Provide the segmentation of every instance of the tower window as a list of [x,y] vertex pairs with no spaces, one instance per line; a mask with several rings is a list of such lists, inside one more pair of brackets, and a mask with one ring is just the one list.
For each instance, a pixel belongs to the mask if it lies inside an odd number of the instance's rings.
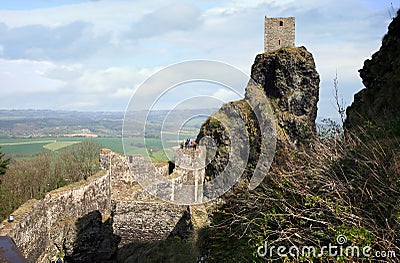
[[278,40],[278,44],[280,47],[281,44],[281,40]]
[[280,21],[279,24],[281,26],[283,26],[283,21]]

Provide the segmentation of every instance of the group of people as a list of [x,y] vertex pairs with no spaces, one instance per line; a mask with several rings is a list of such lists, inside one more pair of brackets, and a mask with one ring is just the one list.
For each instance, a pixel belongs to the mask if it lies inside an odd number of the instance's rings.
[[181,149],[185,148],[186,149],[193,148],[195,151],[197,147],[197,143],[195,142],[196,141],[190,138],[188,138],[183,142],[182,142],[180,146],[181,146]]

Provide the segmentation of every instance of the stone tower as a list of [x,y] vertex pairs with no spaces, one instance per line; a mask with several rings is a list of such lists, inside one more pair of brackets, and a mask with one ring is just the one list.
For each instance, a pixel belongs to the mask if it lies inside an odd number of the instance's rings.
[[294,47],[295,39],[295,17],[281,18],[269,18],[265,17],[265,21],[264,44],[264,52],[275,50],[284,47]]

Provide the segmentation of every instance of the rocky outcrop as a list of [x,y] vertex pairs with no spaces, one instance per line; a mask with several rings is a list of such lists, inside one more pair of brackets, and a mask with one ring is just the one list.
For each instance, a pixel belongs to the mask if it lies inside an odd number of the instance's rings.
[[400,115],[400,24],[400,9],[397,15],[390,24],[388,29],[388,33],[384,36],[380,50],[373,54],[372,58],[365,61],[363,68],[359,71],[365,88],[354,95],[354,101],[351,106],[347,108],[347,118],[345,122],[345,129],[350,130],[359,126],[374,125],[382,126],[388,123],[388,121],[395,120],[399,123]]
[[[258,163],[261,150],[261,138],[265,138],[265,133],[272,133],[276,131],[271,126],[276,124],[264,116],[256,118],[261,115],[257,112],[261,104],[260,94],[265,94],[272,108],[273,115],[276,121],[277,142],[295,148],[308,143],[315,134],[315,121],[317,113],[317,105],[319,93],[319,78],[312,55],[303,47],[297,48],[283,48],[257,55],[254,62],[251,75],[252,79],[246,89],[245,100],[230,102],[223,105],[220,110],[204,122],[197,138],[199,142],[204,136],[209,136],[214,140],[217,149],[215,154],[211,158],[207,157],[206,175],[205,180],[209,181],[219,176],[226,166],[229,160],[229,152],[232,146],[232,139],[228,131],[218,119],[218,115],[229,116],[234,112],[238,114],[245,125],[250,147],[247,165],[242,179],[250,180],[253,175],[253,171]],[[268,141],[264,150],[270,148],[275,149],[275,142]],[[269,163],[264,165],[269,168]]]
[[[313,57],[311,53],[307,51],[305,47],[300,47],[296,48],[284,48],[257,55],[251,71],[251,78],[256,82],[262,86],[273,108],[277,122],[278,134],[278,140],[287,141],[294,145],[299,145],[304,143],[314,135],[315,131],[315,121],[317,114],[317,105],[319,98],[319,85],[320,79],[316,69]],[[247,97],[253,96],[246,93]]]
[[[257,119],[249,104],[244,100],[240,100],[238,101],[230,102],[223,105],[219,111],[204,122],[197,137],[197,141],[200,141],[203,137],[208,136],[212,138],[217,146],[216,149],[215,155],[207,155],[206,160],[207,165],[205,172],[205,180],[210,181],[217,177],[226,167],[228,163],[232,143],[238,144],[245,139],[239,137],[238,141],[231,142],[231,137],[228,131],[218,119],[217,115],[230,116],[232,112],[238,113],[240,117],[246,125],[246,132],[242,135],[248,137],[250,147],[249,149],[248,160],[249,164],[255,163],[257,162],[260,150],[260,133],[259,124]],[[245,178],[250,180],[251,174],[251,169],[245,169]],[[209,194],[205,193],[205,197]]]

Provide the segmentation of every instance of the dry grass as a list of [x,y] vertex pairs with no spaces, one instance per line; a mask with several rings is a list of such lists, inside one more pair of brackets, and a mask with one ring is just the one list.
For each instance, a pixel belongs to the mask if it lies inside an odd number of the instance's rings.
[[[257,247],[267,242],[269,246],[314,246],[319,248],[324,245],[336,244],[336,237],[341,234],[347,237],[348,245],[363,247],[369,245],[375,251],[394,251],[400,256],[400,171],[399,166],[400,144],[397,138],[383,138],[377,139],[364,134],[360,137],[349,136],[345,139],[324,138],[314,141],[310,148],[294,151],[283,145],[279,145],[272,167],[262,185],[253,191],[237,189],[234,195],[227,197],[226,204],[214,213],[212,227],[206,230],[202,246],[203,250],[212,249],[210,262],[217,262],[222,259],[239,260],[243,262],[263,262],[264,259],[257,256]],[[353,257],[331,258],[327,256],[316,258],[311,257],[305,258],[288,258],[286,262],[303,262],[308,260],[316,262],[348,262],[352,260],[362,260]],[[396,262],[398,258],[383,258],[388,262]],[[284,260],[275,254],[272,258],[279,262]]]

